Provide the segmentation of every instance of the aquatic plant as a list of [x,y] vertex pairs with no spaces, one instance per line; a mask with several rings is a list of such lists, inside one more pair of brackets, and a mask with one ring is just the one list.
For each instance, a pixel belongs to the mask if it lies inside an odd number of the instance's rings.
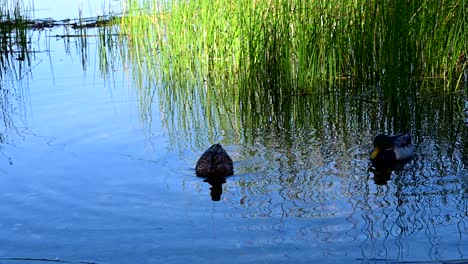
[[461,0],[439,1],[412,1],[408,3],[399,1],[303,1],[269,0],[165,1],[125,0],[122,29],[129,37],[138,57],[142,58],[138,67],[151,67],[158,65],[168,81],[176,76],[186,79],[197,79],[217,83],[229,81],[240,85],[233,89],[238,93],[251,87],[284,91],[291,93],[317,92],[317,82],[325,80],[331,83],[347,78],[363,83],[382,86],[386,95],[398,93],[407,94],[406,90],[395,89],[395,83],[401,83],[404,88],[410,79],[431,78],[441,78],[445,80],[445,89],[451,91],[459,89],[467,63],[466,59],[468,34],[466,30],[466,2]]
[[[151,105],[155,92],[159,95],[160,111],[164,113],[163,121],[174,144],[181,144],[177,137],[193,138],[194,134],[203,140],[194,142],[201,149],[207,138],[213,141],[246,139],[247,128],[273,130],[303,127],[312,128],[318,133],[331,132],[349,122],[359,122],[358,127],[386,128],[390,131],[407,131],[419,120],[414,108],[423,106],[418,98],[440,93],[447,94],[463,89],[466,63],[462,56],[467,53],[466,10],[466,2],[453,0],[440,2],[416,1],[401,3],[397,1],[324,1],[248,0],[228,1],[224,0],[168,1],[126,0],[123,4],[123,13],[118,30],[122,37],[124,61],[130,65],[139,91],[143,119],[151,120]],[[361,114],[360,120],[347,119],[344,97],[350,99],[355,106],[351,108]],[[369,107],[380,109],[379,113],[369,113]]]

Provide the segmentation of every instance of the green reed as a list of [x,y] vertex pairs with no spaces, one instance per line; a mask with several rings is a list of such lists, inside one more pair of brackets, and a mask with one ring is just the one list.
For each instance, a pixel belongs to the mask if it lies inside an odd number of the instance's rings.
[[[413,1],[409,3],[397,1],[306,1],[266,0],[168,1],[126,0],[120,26],[126,49],[124,60],[132,66],[133,74],[137,81],[144,119],[150,119],[150,107],[154,92],[159,93],[160,108],[164,115],[163,122],[177,143],[177,136],[190,137],[197,134],[196,145],[217,140],[237,141],[242,138],[247,140],[246,128],[259,129],[311,128],[317,131],[329,131],[328,125],[338,129],[351,120],[333,120],[346,115],[334,111],[349,111],[339,106],[342,98],[352,98],[357,105],[382,109],[382,113],[372,116],[364,115],[360,121],[366,127],[370,125],[377,131],[382,130],[408,131],[416,123],[414,109],[416,98],[422,94],[447,93],[459,90],[463,87],[463,72],[467,70],[463,55],[467,55],[466,1]],[[309,95],[326,95],[307,102],[305,109],[301,105],[305,102],[300,98]],[[436,80],[438,84],[434,90],[427,84]],[[365,119],[374,120],[369,125]]]
[[446,80],[445,87],[451,91],[459,89],[466,66],[467,42],[466,1],[457,0],[445,1],[412,1],[408,3],[399,1],[327,1],[245,0],[229,1],[225,0],[209,1],[204,0],[190,1],[163,1],[127,0],[125,14],[122,25],[140,59],[140,68],[151,67],[158,63],[167,79],[177,73],[186,79],[197,78],[217,83],[228,82],[239,84],[236,93],[252,93],[252,87],[292,93],[314,92],[317,82],[325,81],[332,83],[345,79],[351,79],[365,84],[380,85],[385,88],[386,94],[401,93],[406,96],[406,89],[394,91],[395,84],[400,83],[404,88],[410,80],[424,78],[441,78]]

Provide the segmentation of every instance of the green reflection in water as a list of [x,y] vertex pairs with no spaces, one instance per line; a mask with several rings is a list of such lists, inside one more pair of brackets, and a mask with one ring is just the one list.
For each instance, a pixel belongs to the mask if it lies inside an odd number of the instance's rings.
[[[23,89],[23,81],[28,82],[31,72],[31,35],[28,31],[28,19],[29,11],[24,7],[20,1],[5,1],[0,4],[0,155],[5,155],[2,151],[2,147],[3,143],[7,143],[12,134],[20,134],[14,123],[15,116],[20,115],[24,115],[24,102],[26,95]],[[9,163],[11,164],[10,158],[7,158]]]

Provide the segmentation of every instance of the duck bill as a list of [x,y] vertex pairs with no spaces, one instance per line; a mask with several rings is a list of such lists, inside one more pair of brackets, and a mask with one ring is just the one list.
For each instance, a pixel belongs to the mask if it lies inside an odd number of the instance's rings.
[[372,158],[370,159],[375,159],[378,155],[380,151],[381,150],[377,147],[375,147],[373,151],[372,150],[370,157]]

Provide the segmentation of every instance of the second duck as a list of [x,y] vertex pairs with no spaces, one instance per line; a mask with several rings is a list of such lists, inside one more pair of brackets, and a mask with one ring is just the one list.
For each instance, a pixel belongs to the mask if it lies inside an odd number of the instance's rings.
[[412,158],[413,153],[414,149],[414,145],[412,143],[410,133],[406,133],[393,136],[389,136],[382,134],[376,136],[373,142],[374,148],[370,155],[370,159],[372,164],[377,171],[388,171],[393,169],[397,161],[407,160]]

